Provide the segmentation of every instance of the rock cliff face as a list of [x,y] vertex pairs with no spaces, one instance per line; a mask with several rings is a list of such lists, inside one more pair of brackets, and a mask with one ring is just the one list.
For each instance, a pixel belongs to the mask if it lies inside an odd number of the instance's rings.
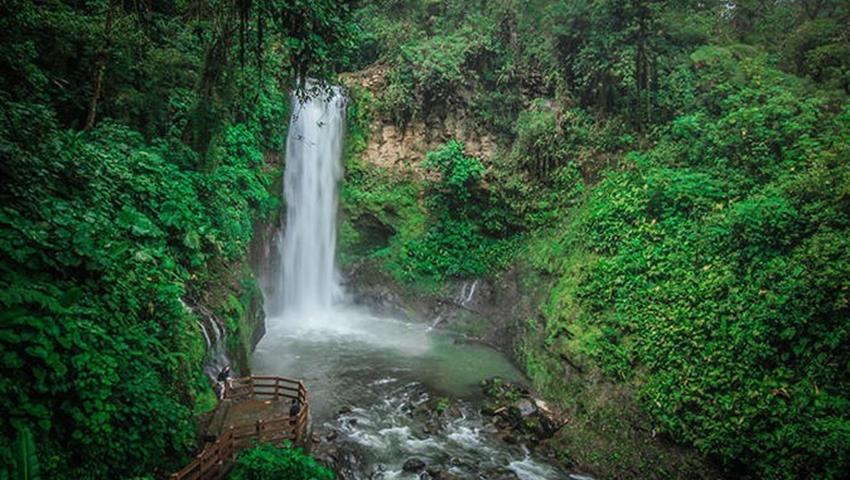
[[[254,230],[247,254],[247,261],[253,278],[259,287],[259,293],[250,306],[246,320],[246,325],[250,330],[249,345],[251,352],[265,333],[265,314],[280,296],[280,283],[277,278],[281,269],[281,257],[279,248],[279,242],[282,237],[282,211],[286,206],[282,206],[280,211],[270,217],[256,220],[254,224]],[[279,174],[269,188],[277,195],[281,195],[283,178],[284,158],[278,154],[266,154],[265,159],[266,168],[272,169]]]
[[363,157],[368,163],[388,168],[412,169],[418,171],[420,163],[426,153],[437,148],[450,139],[455,139],[464,143],[467,155],[485,159],[490,158],[495,150],[495,144],[490,136],[482,134],[467,126],[470,122],[462,111],[448,113],[444,118],[429,119],[425,121],[415,120],[402,130],[395,125],[378,120],[372,123],[368,146]]
[[246,326],[251,330],[250,341],[250,348],[253,349],[265,333],[265,307],[277,293],[278,282],[274,282],[270,279],[279,272],[280,257],[277,245],[277,240],[280,234],[280,223],[276,217],[272,220],[262,220],[255,222],[253,235],[248,252],[248,263],[253,276],[260,289],[259,294],[253,300],[249,307],[246,320]]
[[[365,163],[391,170],[397,170],[424,175],[420,164],[427,152],[437,148],[450,139],[454,139],[464,143],[467,154],[485,160],[490,158],[495,151],[496,145],[493,137],[475,128],[467,112],[462,109],[456,109],[433,114],[424,119],[415,118],[402,128],[383,118],[379,115],[374,115],[370,127],[366,149],[362,157]],[[343,82],[350,88],[359,88],[369,92],[376,98],[386,85],[387,67],[382,65],[376,65],[367,69],[343,76]]]
[[279,275],[281,263],[281,257],[278,247],[278,242],[282,232],[280,223],[277,218],[271,220],[262,220],[255,222],[253,237],[248,249],[248,263],[253,276],[257,283],[261,293],[256,314],[261,317],[261,322],[254,324],[252,328],[251,347],[252,349],[262,337],[265,332],[265,311],[274,305],[275,299],[279,297],[280,282],[276,281],[275,277]]
[[[280,258],[277,242],[281,229],[280,215],[276,214],[255,220],[253,235],[244,260],[221,268],[220,283],[204,295],[202,303],[221,327],[223,332],[220,339],[221,346],[211,346],[206,370],[214,375],[225,363],[230,363],[238,375],[250,374],[249,360],[251,353],[265,333],[266,307],[277,298],[279,282],[274,279],[280,267]],[[265,157],[266,168],[280,172],[283,167],[283,158],[279,155],[268,153]],[[281,190],[281,177],[269,187],[278,194]]]

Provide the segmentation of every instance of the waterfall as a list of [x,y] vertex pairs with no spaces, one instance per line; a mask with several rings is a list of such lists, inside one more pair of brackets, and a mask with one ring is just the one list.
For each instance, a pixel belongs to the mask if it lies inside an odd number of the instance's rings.
[[293,96],[293,112],[287,139],[284,181],[284,195],[286,203],[286,215],[283,240],[281,244],[282,266],[281,276],[282,288],[282,301],[277,314],[308,316],[330,310],[335,299],[341,295],[340,280],[335,261],[338,196],[337,190],[342,174],[341,158],[344,128],[345,99],[338,87],[327,91],[323,90],[306,98]]
[[469,283],[464,284],[461,292],[460,301],[461,306],[467,306],[472,300],[474,296],[478,282],[478,278],[471,283],[471,287]]

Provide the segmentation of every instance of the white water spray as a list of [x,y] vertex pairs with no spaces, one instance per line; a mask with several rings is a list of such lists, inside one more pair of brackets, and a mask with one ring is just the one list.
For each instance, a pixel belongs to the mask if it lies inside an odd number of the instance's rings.
[[312,94],[308,99],[293,97],[293,113],[287,139],[284,191],[287,212],[284,237],[281,248],[283,263],[282,271],[283,301],[278,314],[308,316],[328,311],[341,292],[339,277],[335,263],[337,208],[337,188],[342,175],[341,157],[344,128],[345,99],[336,87],[327,92]]

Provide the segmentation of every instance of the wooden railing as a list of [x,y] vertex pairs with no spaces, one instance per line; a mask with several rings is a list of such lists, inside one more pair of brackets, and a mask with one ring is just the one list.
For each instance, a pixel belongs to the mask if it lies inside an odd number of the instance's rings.
[[307,400],[306,390],[301,380],[297,380],[284,377],[272,376],[252,376],[234,380],[225,386],[225,399],[240,400],[250,398],[263,398],[277,400],[285,398],[294,399],[298,399],[300,403],[306,404]]
[[228,426],[215,441],[206,445],[201,453],[184,468],[170,476],[170,480],[221,480],[228,473],[238,452],[256,442],[269,442],[278,443],[289,440],[297,445],[304,446],[308,440],[309,416],[309,405],[306,390],[302,381],[283,377],[261,376],[253,376],[234,380],[225,387],[225,399],[237,401],[249,399],[298,400],[301,406],[296,416],[279,416],[246,424]]

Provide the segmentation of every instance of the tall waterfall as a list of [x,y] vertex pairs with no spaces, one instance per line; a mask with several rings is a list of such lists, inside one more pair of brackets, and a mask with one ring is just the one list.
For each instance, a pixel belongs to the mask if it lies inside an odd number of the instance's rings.
[[282,262],[282,303],[279,307],[284,315],[310,315],[328,310],[341,291],[339,276],[335,264],[335,255],[338,197],[337,190],[342,174],[341,157],[343,140],[345,100],[338,88],[314,93],[307,98],[293,97],[293,113],[287,139],[284,190],[286,205],[286,220],[281,248]]

